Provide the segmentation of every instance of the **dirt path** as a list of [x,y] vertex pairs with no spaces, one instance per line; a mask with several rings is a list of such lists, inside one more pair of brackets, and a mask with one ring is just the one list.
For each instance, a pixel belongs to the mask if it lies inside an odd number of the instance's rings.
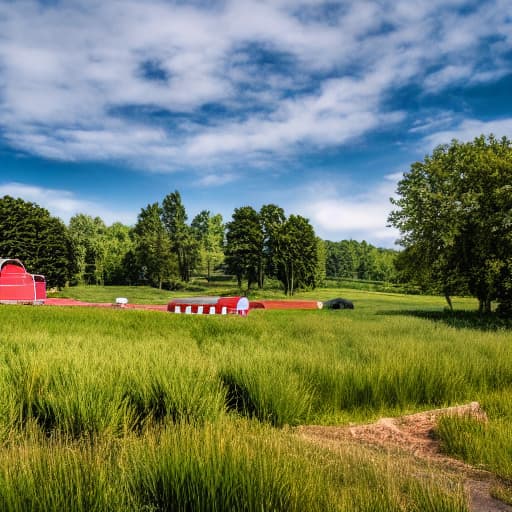
[[470,415],[483,421],[487,420],[485,413],[476,401],[463,406],[439,409],[397,418],[383,418],[372,424],[345,427],[319,426],[302,426],[297,429],[297,433],[306,440],[320,444],[326,448],[335,449],[342,442],[359,442],[375,448],[395,449],[433,465],[438,465],[441,469],[453,471],[463,476],[466,489],[470,498],[470,510],[474,512],[512,512],[512,507],[490,496],[490,489],[494,482],[493,475],[485,471],[479,470],[460,461],[449,457],[441,453],[439,449],[439,443],[432,435],[436,422],[437,417],[448,414],[461,415]]
[[93,307],[121,309],[137,309],[161,311],[167,311],[167,305],[135,304],[118,305],[111,303],[97,303],[81,301],[75,299],[61,298],[47,298],[45,301],[45,306],[70,306]]

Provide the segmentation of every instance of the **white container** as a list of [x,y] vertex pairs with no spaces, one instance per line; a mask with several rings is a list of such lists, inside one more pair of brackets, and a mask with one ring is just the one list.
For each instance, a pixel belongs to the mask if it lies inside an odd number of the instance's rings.
[[128,304],[128,299],[124,297],[119,297],[115,299],[115,302],[116,306],[123,308],[124,307]]

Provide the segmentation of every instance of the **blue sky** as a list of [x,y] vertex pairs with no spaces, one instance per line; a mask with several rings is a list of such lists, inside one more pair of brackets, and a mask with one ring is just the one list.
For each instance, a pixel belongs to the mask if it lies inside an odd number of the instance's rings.
[[7,194],[38,203],[66,221],[77,212],[99,215],[109,224],[115,221],[134,224],[140,209],[177,189],[181,193],[190,218],[204,208],[229,219],[235,207],[275,202],[290,213],[308,216],[320,237],[333,240],[352,238],[391,247],[398,234],[386,226],[390,198],[402,173],[438,145],[456,138],[466,141],[482,133],[512,137],[512,10],[509,0],[361,0],[357,1],[283,0],[145,0],[51,0],[0,0],[0,196]]

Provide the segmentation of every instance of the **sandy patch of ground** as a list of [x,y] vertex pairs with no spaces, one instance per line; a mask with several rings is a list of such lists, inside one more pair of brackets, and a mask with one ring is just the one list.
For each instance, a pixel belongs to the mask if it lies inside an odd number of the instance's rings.
[[311,442],[319,444],[327,448],[334,449],[343,442],[359,443],[379,449],[396,450],[405,453],[418,460],[425,461],[432,465],[438,465],[440,469],[455,472],[463,477],[470,500],[470,507],[473,512],[512,512],[512,507],[490,496],[490,489],[494,482],[494,478],[490,473],[475,468],[441,453],[439,447],[439,443],[432,434],[438,417],[446,414],[461,415],[470,415],[482,421],[487,421],[487,417],[476,401],[462,406],[434,410],[396,418],[382,418],[375,423],[362,425],[338,427],[334,426],[302,426],[297,428],[296,432],[303,438]]

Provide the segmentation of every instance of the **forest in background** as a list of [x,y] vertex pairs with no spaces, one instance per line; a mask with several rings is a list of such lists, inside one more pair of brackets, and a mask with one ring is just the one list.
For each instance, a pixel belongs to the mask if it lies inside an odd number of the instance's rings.
[[213,276],[229,276],[236,279],[240,291],[277,285],[289,296],[299,289],[313,289],[331,279],[343,279],[399,283],[403,291],[443,294],[452,309],[451,295],[468,295],[478,298],[480,313],[491,313],[494,302],[499,312],[509,317],[512,313],[512,140],[483,135],[466,144],[453,140],[449,145],[440,145],[421,162],[415,162],[398,183],[397,197],[390,199],[395,208],[388,217],[389,224],[399,230],[402,251],[378,248],[364,241],[344,240],[336,242],[323,240],[317,237],[309,220],[299,215],[286,215],[282,208],[273,204],[263,205],[259,211],[250,206],[235,208],[231,220],[225,223],[220,215],[204,209],[190,221],[178,190],[170,193],[161,201],[142,207],[134,227],[116,223],[108,227],[101,218],[77,213],[67,226],[38,205],[7,196],[0,199],[0,256],[17,257],[32,271],[45,274],[50,286],[62,287],[68,284],[142,284],[169,289],[180,289],[194,277],[203,277],[209,282]]
[[116,222],[109,226],[100,218],[81,213],[73,216],[67,225],[36,204],[6,196],[0,199],[0,256],[21,259],[29,270],[46,275],[49,287],[83,284],[92,285],[148,285],[169,289],[181,289],[193,278],[216,279],[231,277],[237,280],[239,288],[249,289],[266,286],[279,287],[290,296],[298,289],[313,289],[331,279],[340,279],[397,282],[397,275],[394,264],[398,251],[376,247],[365,241],[345,240],[334,242],[318,238],[308,219],[292,214],[287,217],[283,209],[273,204],[264,205],[258,212],[250,206],[236,207],[230,221],[225,222],[221,215],[203,209],[190,222],[179,192],[175,191],[167,195],[161,203],[152,203],[141,209],[135,225],[129,226]]

